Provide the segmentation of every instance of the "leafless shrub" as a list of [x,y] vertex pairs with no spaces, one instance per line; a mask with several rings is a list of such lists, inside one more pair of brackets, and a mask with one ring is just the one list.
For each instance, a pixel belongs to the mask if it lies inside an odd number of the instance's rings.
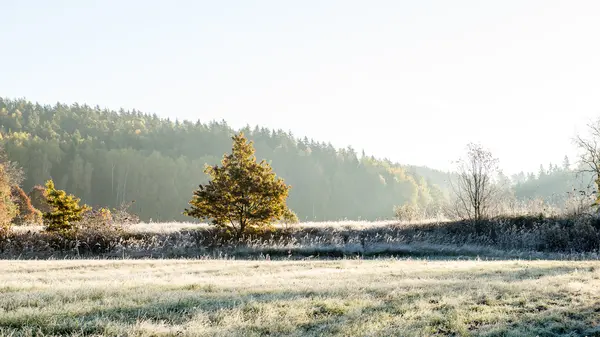
[[592,173],[592,178],[595,182],[596,191],[592,192],[596,194],[596,198],[590,206],[600,206],[600,196],[597,191],[600,191],[600,118],[594,122],[588,124],[588,134],[585,138],[580,135],[576,136],[575,141],[581,152],[579,158],[579,165],[580,163],[579,173]]
[[411,221],[420,220],[423,218],[421,209],[418,205],[412,204],[405,204],[403,205],[394,207],[394,213],[396,218],[401,221]]
[[495,206],[494,199],[499,191],[492,181],[493,176],[498,170],[498,159],[494,158],[491,153],[480,145],[472,143],[467,144],[467,153],[465,157],[458,160],[457,165],[457,171],[458,173],[456,181],[452,182],[452,188],[455,195],[454,212],[457,217],[470,220],[475,222],[479,222],[489,217]]
[[129,226],[141,223],[140,222],[139,216],[129,211],[129,209],[135,201],[128,203],[123,203],[116,209],[111,212],[112,219],[114,223],[120,224],[122,226]]
[[571,217],[580,217],[586,215],[591,215],[593,210],[593,206],[596,198],[592,192],[588,190],[575,190],[568,193],[568,196],[565,202],[564,208],[564,215]]

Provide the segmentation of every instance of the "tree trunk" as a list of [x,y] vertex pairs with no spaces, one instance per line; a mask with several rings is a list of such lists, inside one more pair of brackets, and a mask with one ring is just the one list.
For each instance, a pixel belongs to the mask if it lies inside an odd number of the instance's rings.
[[245,230],[246,225],[245,221],[242,220],[244,219],[240,219],[240,226],[238,232],[237,230],[237,234],[236,238],[238,242],[242,237]]

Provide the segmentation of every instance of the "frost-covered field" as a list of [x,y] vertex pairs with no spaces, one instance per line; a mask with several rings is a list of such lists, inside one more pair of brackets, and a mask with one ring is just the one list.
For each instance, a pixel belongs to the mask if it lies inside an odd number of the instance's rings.
[[600,261],[439,261],[380,259],[374,260],[301,261],[168,260],[93,260],[39,261],[0,261],[0,336],[81,336],[85,335],[128,336],[430,336],[600,336]]

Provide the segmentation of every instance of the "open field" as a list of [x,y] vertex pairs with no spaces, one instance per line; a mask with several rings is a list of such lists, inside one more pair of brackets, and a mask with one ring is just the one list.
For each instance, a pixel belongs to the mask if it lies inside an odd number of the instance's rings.
[[77,260],[55,261],[0,261],[0,336],[69,336],[92,335],[121,336],[323,336],[448,336],[600,336],[600,261],[439,261],[378,259],[372,260],[299,261],[168,260]]

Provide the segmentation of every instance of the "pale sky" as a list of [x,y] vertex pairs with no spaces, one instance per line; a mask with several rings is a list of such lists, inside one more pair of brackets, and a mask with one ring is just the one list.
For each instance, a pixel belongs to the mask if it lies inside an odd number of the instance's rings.
[[350,145],[357,150],[402,163],[448,169],[469,141],[479,142],[494,151],[506,173],[538,170],[540,164],[560,163],[565,154],[573,154],[572,137],[592,118],[600,117],[600,1],[478,1],[352,1],[348,0],[196,1],[48,1],[0,0],[2,20],[0,27],[0,97],[22,97],[42,103],[76,102],[116,109],[122,107],[179,119],[224,120],[236,128],[249,124],[293,131],[296,136],[331,142],[336,148]]

